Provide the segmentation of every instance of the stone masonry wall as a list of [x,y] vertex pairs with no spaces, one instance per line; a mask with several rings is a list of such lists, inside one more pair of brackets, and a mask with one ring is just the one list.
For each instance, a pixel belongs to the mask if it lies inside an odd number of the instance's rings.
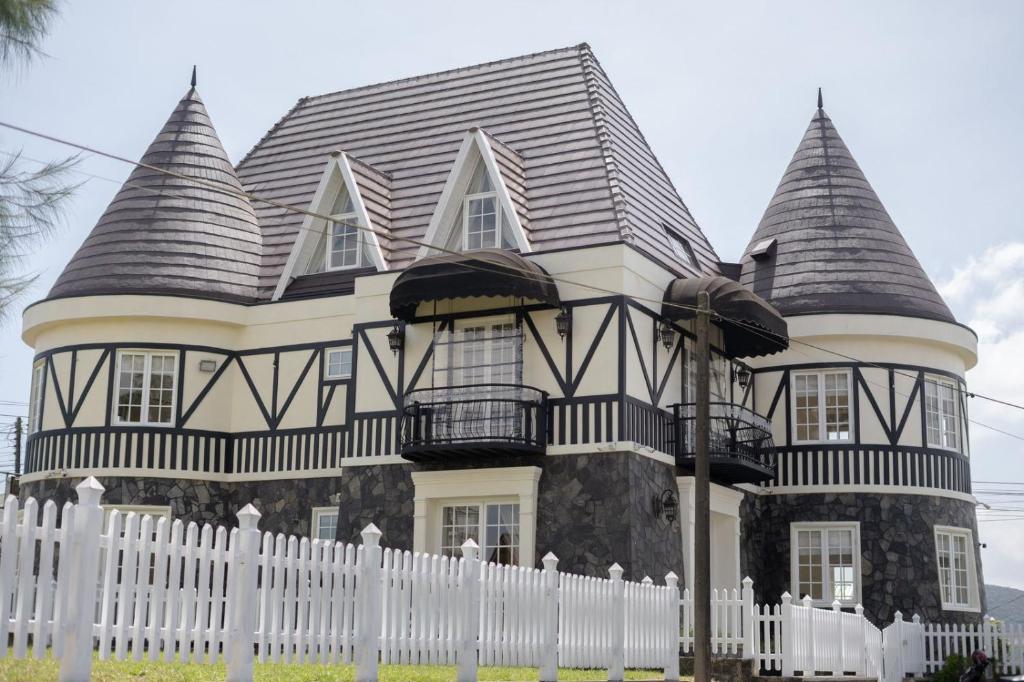
[[742,530],[741,571],[754,579],[757,601],[776,604],[782,593],[791,590],[790,561],[790,522],[860,521],[862,600],[866,615],[876,624],[883,626],[891,622],[895,611],[900,610],[908,619],[915,613],[928,622],[978,622],[985,611],[984,583],[979,548],[975,548],[978,583],[982,608],[980,614],[942,610],[934,534],[934,525],[946,525],[971,529],[976,543],[978,538],[974,506],[966,501],[923,495],[828,493],[824,494],[747,495],[741,507]]

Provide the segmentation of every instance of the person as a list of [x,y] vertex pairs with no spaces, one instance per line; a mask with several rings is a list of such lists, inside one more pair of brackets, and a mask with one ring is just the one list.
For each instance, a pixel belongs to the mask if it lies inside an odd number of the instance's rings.
[[971,657],[972,665],[967,668],[961,675],[959,679],[960,682],[978,682],[984,679],[984,674],[985,670],[989,664],[989,660],[985,651],[981,650],[976,650]]

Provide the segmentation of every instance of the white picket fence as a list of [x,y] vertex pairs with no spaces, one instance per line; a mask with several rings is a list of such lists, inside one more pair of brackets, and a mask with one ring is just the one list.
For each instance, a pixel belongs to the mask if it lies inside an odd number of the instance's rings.
[[[25,501],[20,521],[18,499],[8,496],[0,520],[0,643],[10,641],[14,658],[53,656],[60,661],[62,680],[88,679],[94,649],[101,658],[214,663],[224,657],[230,680],[251,680],[253,660],[289,663],[355,663],[357,681],[377,680],[378,664],[455,665],[458,681],[476,680],[478,665],[539,667],[541,680],[556,680],[558,667],[608,669],[608,680],[622,680],[625,667],[663,669],[666,681],[679,679],[679,655],[693,650],[693,602],[687,590],[680,596],[677,577],[669,572],[663,585],[623,581],[619,565],[610,566],[608,579],[557,572],[557,558],[549,552],[538,569],[481,563],[475,542],[466,541],[461,559],[381,548],[380,533],[371,523],[358,545],[259,533],[259,513],[249,504],[238,513],[239,527],[229,530],[112,511],[103,529],[102,488],[92,477],[78,485],[79,503],[64,505],[59,526],[54,502]],[[949,655],[985,649],[1005,673],[1024,673],[1024,628],[985,620],[979,625],[922,624],[916,615],[909,623],[900,615],[883,632],[867,620],[859,604],[853,611],[813,608],[809,597],[798,605],[785,593],[779,605],[755,605],[749,577],[739,590],[713,591],[711,607],[712,652],[752,659],[756,670],[778,671],[785,675],[861,675],[892,682],[938,670]]]
[[230,680],[251,680],[253,660],[292,663],[355,663],[357,680],[376,680],[379,663],[456,665],[458,680],[476,680],[478,665],[537,666],[542,680],[557,680],[557,667],[607,668],[609,680],[622,680],[625,667],[663,668],[666,681],[678,679],[680,598],[675,574],[668,575],[664,586],[623,581],[621,567],[613,564],[606,579],[557,572],[557,557],[548,553],[542,570],[481,563],[477,544],[467,540],[460,559],[381,548],[379,531],[372,524],[363,531],[360,546],[258,532],[259,513],[249,504],[238,513],[239,528],[229,530],[112,511],[103,529],[102,486],[91,477],[78,485],[79,504],[65,504],[59,527],[54,503],[45,503],[40,521],[36,500],[25,501],[20,522],[18,499],[8,496],[0,525],[0,643],[12,636],[14,657],[44,657],[49,649],[61,663],[61,680],[88,679],[94,647],[100,658],[213,663],[224,657]]

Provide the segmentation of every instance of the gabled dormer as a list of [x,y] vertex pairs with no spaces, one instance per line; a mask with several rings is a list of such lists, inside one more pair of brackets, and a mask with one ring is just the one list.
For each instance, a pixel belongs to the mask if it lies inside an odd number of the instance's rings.
[[[371,203],[367,188],[372,179],[381,187],[387,182],[384,176],[339,150],[331,154],[307,214],[297,236],[274,294],[274,300],[280,299],[295,279],[328,273],[344,273],[371,268],[379,271],[387,269],[380,242],[384,227],[380,218],[387,207],[383,206],[372,215],[367,205]],[[366,182],[358,182],[364,175]],[[373,205],[382,203],[374,200]]]
[[527,212],[521,159],[515,152],[477,128],[472,128],[465,135],[439,200],[431,217],[418,258],[447,251],[467,251],[496,248],[527,252],[531,250],[525,229]]

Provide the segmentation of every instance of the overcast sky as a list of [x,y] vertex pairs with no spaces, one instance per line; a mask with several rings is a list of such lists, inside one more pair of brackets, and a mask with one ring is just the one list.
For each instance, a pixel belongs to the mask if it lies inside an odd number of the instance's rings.
[[[825,108],[904,235],[960,320],[980,333],[981,363],[967,377],[972,390],[1024,404],[1024,236],[1019,205],[1024,192],[1024,77],[1024,2],[703,2],[520,2],[510,3],[416,2],[344,3],[178,2],[68,3],[44,46],[49,56],[14,76],[0,76],[0,119],[138,159],[186,89],[192,64],[199,64],[199,89],[228,153],[237,162],[300,97],[585,42],[589,43],[710,241],[724,260],[738,259],[812,115],[817,87],[823,86]],[[122,164],[87,156],[80,169],[115,181],[89,179],[72,205],[67,228],[28,265],[41,276],[27,303],[43,296],[131,170]],[[983,513],[980,534],[987,582],[1024,588],[1024,495],[1018,501],[978,494],[999,510],[1018,506],[1023,511]],[[973,471],[975,481],[1021,482],[1014,488],[1024,493],[1024,441],[973,426]],[[0,329],[0,400],[25,401],[32,353],[20,340],[18,318]],[[973,400],[971,418],[1024,437],[1024,412]],[[50,160],[68,152],[58,146],[0,129],[0,150]],[[2,414],[26,408],[0,407]]]

